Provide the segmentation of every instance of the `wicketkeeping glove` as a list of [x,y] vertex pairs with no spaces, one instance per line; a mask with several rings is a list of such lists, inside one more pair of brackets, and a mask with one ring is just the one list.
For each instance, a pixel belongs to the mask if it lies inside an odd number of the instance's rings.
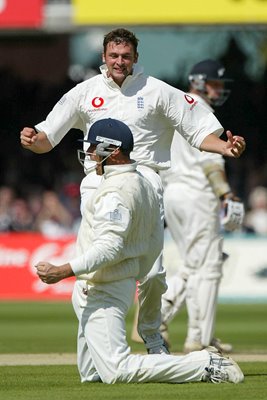
[[235,200],[231,199],[227,199],[223,201],[223,211],[221,221],[222,227],[227,231],[232,231],[237,230],[241,228],[243,223],[245,211],[244,213],[244,204],[240,201]]

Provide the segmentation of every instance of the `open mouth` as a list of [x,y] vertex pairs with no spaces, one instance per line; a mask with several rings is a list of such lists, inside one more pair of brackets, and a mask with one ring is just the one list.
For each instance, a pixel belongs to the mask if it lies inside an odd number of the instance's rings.
[[125,69],[114,68],[114,71],[120,74],[124,74],[125,73]]

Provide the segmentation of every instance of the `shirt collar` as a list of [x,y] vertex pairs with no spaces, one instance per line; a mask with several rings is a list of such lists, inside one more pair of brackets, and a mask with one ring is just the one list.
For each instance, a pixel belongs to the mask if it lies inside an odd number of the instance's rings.
[[104,168],[104,177],[105,179],[111,176],[117,175],[128,172],[132,172],[136,171],[137,164],[138,163],[134,161],[130,164],[114,165],[105,165]]

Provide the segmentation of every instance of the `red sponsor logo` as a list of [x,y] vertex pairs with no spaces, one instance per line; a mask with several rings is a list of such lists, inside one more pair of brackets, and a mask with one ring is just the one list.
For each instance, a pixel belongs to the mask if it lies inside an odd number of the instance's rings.
[[97,108],[101,107],[104,103],[104,99],[100,97],[95,97],[92,101],[92,103],[93,107]]
[[193,104],[194,102],[194,100],[190,95],[186,94],[184,96],[186,101],[190,104]]
[[35,300],[38,299],[51,299],[55,300],[66,299],[70,299],[74,283],[76,278],[70,278],[61,281],[53,285],[47,285],[40,280],[37,275],[35,265],[40,261],[48,261],[55,265],[62,265],[75,257],[75,248],[76,236],[63,237],[59,239],[50,239],[37,233],[10,233],[8,234],[1,234],[0,249],[0,300],[21,299]]

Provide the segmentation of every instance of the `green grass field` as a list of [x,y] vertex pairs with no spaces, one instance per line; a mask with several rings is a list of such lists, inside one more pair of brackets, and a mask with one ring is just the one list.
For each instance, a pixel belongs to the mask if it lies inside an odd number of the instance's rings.
[[[197,399],[236,400],[267,399],[267,362],[239,362],[245,374],[245,382],[239,385],[217,385],[198,383],[177,385],[165,384],[118,384],[114,385],[94,384],[80,384],[76,365],[8,366],[0,366],[0,399],[7,400],[28,400],[35,399],[42,400],[47,399],[56,400],[69,399],[76,400],[91,399],[95,400],[106,399],[153,399],[166,400],[175,398],[190,400]],[[0,354],[49,353],[76,353],[76,337],[77,323],[70,303],[60,302],[0,302]],[[267,304],[220,304],[218,308],[217,319],[216,335],[232,343],[234,347],[235,353],[254,353],[267,354]],[[171,352],[180,352],[182,348],[186,330],[186,314],[184,310],[173,322],[170,327],[170,338],[172,343]],[[131,342],[130,335],[134,312],[133,308],[127,318],[127,330],[130,344],[133,352],[144,352],[144,345]]]

